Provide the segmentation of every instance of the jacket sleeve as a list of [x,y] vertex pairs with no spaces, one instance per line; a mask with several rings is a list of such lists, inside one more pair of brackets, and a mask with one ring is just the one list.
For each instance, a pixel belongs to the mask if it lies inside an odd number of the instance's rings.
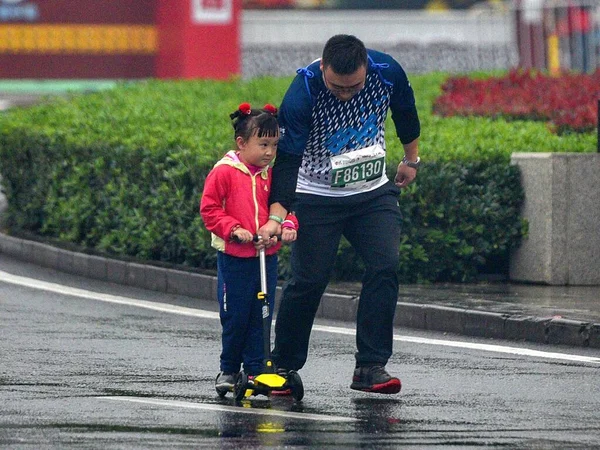
[[278,118],[280,124],[281,136],[273,169],[273,181],[269,204],[280,203],[288,210],[295,198],[296,184],[299,170],[310,131],[312,111],[312,98],[307,90],[304,75],[299,74],[293,81],[285,95],[280,107]]
[[224,207],[226,201],[229,194],[229,173],[227,166],[218,166],[211,171],[207,177],[205,183],[200,204],[200,213],[204,222],[205,226],[208,230],[224,240],[228,242],[233,227],[241,225],[238,220],[226,214]]
[[[299,228],[299,223],[297,218],[294,213],[289,213],[285,218],[284,222],[282,226],[284,228],[292,228],[296,230],[300,229]],[[289,226],[289,224],[286,224],[287,221],[291,222],[294,226]]]
[[294,155],[281,152],[276,158],[273,170],[273,179],[270,197],[269,198],[269,205],[279,202],[285,208],[289,210],[295,199],[295,192],[299,168],[302,161],[302,155]]
[[394,85],[393,93],[391,97],[390,108],[397,135],[400,140],[404,144],[409,143],[420,136],[420,121],[418,115],[414,94],[412,87],[405,72],[398,62],[389,56],[388,62],[390,67],[386,71],[386,75],[390,77]]

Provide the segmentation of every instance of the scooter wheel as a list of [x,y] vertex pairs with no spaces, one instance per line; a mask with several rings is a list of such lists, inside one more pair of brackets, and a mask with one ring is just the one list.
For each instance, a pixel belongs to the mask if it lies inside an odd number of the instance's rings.
[[296,401],[300,401],[304,396],[304,389],[302,380],[299,374],[293,370],[288,373],[287,383],[291,391],[292,396]]
[[242,370],[238,375],[235,382],[233,394],[236,401],[240,401],[244,399],[245,393],[248,386],[248,377]]

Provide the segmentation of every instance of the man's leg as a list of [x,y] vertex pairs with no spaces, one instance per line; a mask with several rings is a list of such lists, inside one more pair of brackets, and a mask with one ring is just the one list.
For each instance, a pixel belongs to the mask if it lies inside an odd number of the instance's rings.
[[399,250],[401,218],[396,195],[386,194],[356,208],[356,215],[347,222],[344,234],[362,259],[366,268],[364,276],[357,314],[357,346],[356,361],[358,366],[385,365],[392,354],[393,340],[393,325],[398,295],[398,282],[397,269],[399,258]]
[[296,211],[300,226],[297,240],[293,243],[291,258],[291,278],[284,288],[275,326],[275,346],[273,352],[273,359],[278,367],[290,370],[299,370],[306,362],[310,335],[316,313],[323,293],[328,283],[341,237],[342,227],[338,221],[336,208],[300,205]]

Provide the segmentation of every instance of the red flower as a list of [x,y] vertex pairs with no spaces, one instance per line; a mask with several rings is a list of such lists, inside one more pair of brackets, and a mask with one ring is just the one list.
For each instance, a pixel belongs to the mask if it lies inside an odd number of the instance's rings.
[[494,117],[502,116],[509,119],[542,120],[549,122],[549,128],[558,132],[569,131],[586,133],[594,130],[597,118],[597,100],[600,96],[600,69],[592,74],[574,74],[564,73],[559,77],[548,76],[538,71],[531,70],[527,71],[518,69],[509,71],[508,76],[481,80],[472,80],[465,77],[451,77],[442,85],[442,95],[437,98],[433,106],[434,113],[442,116],[471,115]]

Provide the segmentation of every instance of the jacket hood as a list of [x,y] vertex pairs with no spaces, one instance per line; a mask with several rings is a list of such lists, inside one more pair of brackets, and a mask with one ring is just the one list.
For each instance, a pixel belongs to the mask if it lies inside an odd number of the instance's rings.
[[[235,150],[230,150],[216,163],[214,167],[225,164],[235,168],[251,176],[253,176],[249,169],[239,158]],[[260,174],[262,178],[266,180],[268,177],[268,173],[269,165],[260,170]]]

